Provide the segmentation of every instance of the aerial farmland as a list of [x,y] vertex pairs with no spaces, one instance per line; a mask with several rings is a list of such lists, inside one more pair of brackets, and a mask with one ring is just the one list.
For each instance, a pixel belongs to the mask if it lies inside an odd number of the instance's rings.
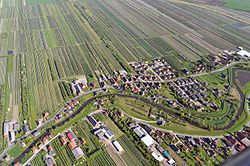
[[0,150],[0,165],[107,165],[217,165],[225,162],[231,157],[248,150],[250,143],[249,109],[250,103],[250,81],[249,77],[250,63],[250,14],[246,9],[248,4],[240,4],[233,0],[220,1],[185,0],[0,0]]

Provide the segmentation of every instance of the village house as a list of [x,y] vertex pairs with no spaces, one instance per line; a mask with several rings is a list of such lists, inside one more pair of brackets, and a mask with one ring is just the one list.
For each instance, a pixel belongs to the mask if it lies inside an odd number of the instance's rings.
[[74,132],[68,131],[68,133],[66,134],[69,140],[72,141],[76,139],[74,134],[72,133]]
[[75,142],[76,141],[72,141],[68,143],[68,147],[72,150],[76,148],[77,146]]
[[81,148],[80,147],[76,147],[76,148],[72,150],[72,152],[75,158],[78,159],[84,156],[84,154]]
[[51,156],[55,156],[56,154],[56,153],[52,146],[49,145],[47,148],[48,150],[48,154]]
[[62,145],[65,145],[67,143],[67,139],[63,136],[60,137],[60,143],[61,141]]

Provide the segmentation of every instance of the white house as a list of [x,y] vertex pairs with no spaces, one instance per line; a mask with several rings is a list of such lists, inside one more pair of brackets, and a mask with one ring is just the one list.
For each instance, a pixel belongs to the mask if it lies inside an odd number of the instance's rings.
[[153,151],[152,155],[156,160],[160,162],[164,160],[164,158],[161,154],[157,154],[154,152]]
[[140,139],[147,145],[145,146],[149,146],[153,144],[154,143],[154,139],[148,134],[144,136]]
[[247,51],[242,49],[243,50],[238,51],[237,54],[244,57],[249,57],[250,59],[250,52]]

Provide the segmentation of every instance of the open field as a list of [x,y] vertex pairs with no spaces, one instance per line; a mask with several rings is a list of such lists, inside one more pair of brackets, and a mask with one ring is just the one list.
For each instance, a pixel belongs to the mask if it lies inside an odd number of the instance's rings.
[[[215,55],[225,49],[232,50],[241,45],[245,50],[250,50],[250,17],[240,12],[223,8],[216,9],[211,7],[196,5],[181,1],[171,0],[89,0],[82,1],[74,0],[0,0],[0,73],[1,101],[0,105],[1,129],[4,121],[12,120],[19,123],[21,129],[26,119],[31,130],[37,127],[37,120],[41,118],[44,112],[49,112],[49,118],[63,106],[73,96],[68,83],[64,80],[71,80],[84,74],[89,82],[98,83],[97,71],[107,76],[112,75],[117,71],[124,70],[130,73],[134,72],[127,62],[144,61],[159,57],[163,57],[169,65],[178,70],[189,68],[199,60],[208,58],[208,55]],[[190,118],[197,118],[201,124],[210,124],[211,130],[214,126],[224,127],[227,122],[236,116],[236,109],[239,105],[226,102],[217,101],[223,109],[223,111],[209,114],[205,113],[197,113],[192,110],[187,110],[183,116]],[[147,117],[151,107],[143,102],[118,97],[116,105],[130,115],[145,120],[153,120]],[[93,135],[85,123],[74,127],[80,137],[85,137],[89,144],[89,155],[98,151],[99,144],[92,139]],[[55,142],[59,155],[58,163],[74,164],[72,155],[66,147],[61,147]],[[222,90],[229,80],[222,80],[218,74],[200,77]],[[104,150],[97,154],[98,160],[89,160],[94,165],[99,165],[103,162],[113,165],[113,161]],[[244,10],[249,7],[248,3],[238,7],[233,0],[228,0],[226,4],[231,8],[238,8]],[[116,133],[118,138],[123,137],[123,133],[118,131],[111,121],[107,121],[107,125]],[[168,129],[174,128],[179,119],[172,118],[174,122],[164,126]],[[2,151],[6,145],[1,136],[0,147]],[[239,116],[240,120],[236,127],[241,126],[241,122],[246,121],[243,116]],[[192,129],[195,133],[196,127],[185,125],[186,130]],[[181,131],[182,124],[176,125],[176,131]],[[67,124],[57,130],[69,127],[73,124]],[[166,95],[172,95],[167,91],[162,91]],[[12,150],[13,156],[18,155]],[[39,158],[33,161],[39,163]],[[78,116],[76,121],[82,120]],[[136,159],[133,163],[139,163]],[[128,161],[131,157],[126,156]],[[19,132],[18,136],[23,134]]]
[[124,98],[118,97],[116,103],[119,108],[124,111],[131,116],[145,120],[151,121],[150,120],[152,119],[148,118],[148,115],[150,108],[147,104],[142,102],[138,100],[128,98]]
[[5,76],[7,72],[10,105],[11,111],[22,124],[23,120],[27,120],[31,129],[36,127],[36,121],[45,111],[49,110],[50,116],[57,111],[60,106],[72,96],[69,85],[61,80],[68,80],[84,74],[89,81],[96,81],[96,70],[113,75],[114,71],[123,69],[130,70],[128,62],[152,59],[156,57],[164,57],[169,64],[176,69],[189,68],[190,64],[210,54],[217,54],[222,49],[232,49],[240,45],[250,50],[250,35],[242,27],[250,26],[242,21],[230,16],[235,14],[232,10],[226,15],[221,15],[215,12],[185,3],[170,1],[127,0],[77,1],[72,2],[61,0],[57,1],[39,0],[10,1],[2,0],[0,7],[0,54],[1,58],[0,65],[0,82],[5,81]]
[[237,74],[237,79],[239,80],[241,88],[242,87],[244,87],[250,80],[250,72],[248,71],[238,71]]
[[142,155],[140,152],[126,136],[124,136],[120,138],[119,137],[118,141],[124,149],[125,151],[121,156],[125,161],[127,165],[139,165],[137,166],[142,165],[140,166],[144,165],[148,165],[147,161]]
[[250,11],[250,2],[246,0],[224,0],[226,8],[227,7],[233,9],[241,10],[246,11]]

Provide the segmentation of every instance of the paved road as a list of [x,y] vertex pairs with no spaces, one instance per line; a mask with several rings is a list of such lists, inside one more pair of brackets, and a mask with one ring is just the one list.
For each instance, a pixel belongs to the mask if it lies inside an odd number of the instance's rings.
[[[228,65],[216,70],[209,72],[200,73],[187,76],[175,78],[174,79],[166,80],[164,82],[168,82],[188,77],[196,77],[200,76],[214,73],[222,71],[231,67],[237,64],[248,63],[250,62],[240,61],[238,62],[234,62]],[[26,137],[30,136],[32,132],[40,130],[42,127],[49,123],[53,121],[57,115],[61,113],[65,108],[64,105],[54,116],[45,123],[39,126],[28,133],[24,136],[21,137],[16,140],[16,142],[26,138]],[[75,99],[81,98],[82,96],[95,92],[105,89],[109,89],[114,88],[111,86],[107,86],[107,87],[95,89],[84,93],[74,98]],[[12,143],[2,152],[0,156],[0,160],[2,160],[2,159],[15,144],[13,143]],[[173,112],[169,111],[167,111],[168,113],[173,114],[176,116]],[[156,82],[161,82],[163,81],[155,81]],[[154,82],[154,81],[150,81],[150,82]]]
[[47,134],[49,133],[49,130],[54,129],[58,127],[62,126],[67,122],[74,118],[77,115],[82,112],[85,107],[90,103],[96,99],[101,98],[99,97],[111,96],[114,94],[104,94],[100,96],[96,96],[89,99],[85,101],[84,102],[79,108],[68,117],[65,119],[64,119],[58,123],[53,126],[49,127],[46,131],[30,144],[19,156],[14,159],[14,163],[19,162],[17,161],[21,161],[19,160],[24,157],[25,153],[29,152],[31,149],[36,143],[37,142]]
[[[63,125],[67,122],[69,121],[77,115],[90,103],[96,99],[103,97],[111,96],[115,94],[104,94],[100,96],[96,96],[91,98],[87,100],[79,107],[77,111],[76,111],[68,117],[60,122],[53,126],[52,126],[45,131],[41,136],[31,143],[31,144],[28,148],[24,150],[24,152],[17,157],[14,161],[15,162],[19,161],[25,154],[25,153],[29,152],[33,145],[38,141],[51,129],[53,129],[59,127]],[[177,117],[179,117],[179,116],[172,112],[168,110],[164,107],[157,104],[153,103],[148,99],[146,98],[142,98],[125,94],[118,94],[120,93],[114,95],[118,96],[125,97],[135,98],[147,103],[154,104],[152,105],[158,107],[162,107],[159,109],[166,111],[171,114]],[[180,117],[182,119],[186,119],[181,117]]]
[[[184,134],[180,133],[171,131],[173,130],[168,130],[164,129],[151,125],[152,123],[156,123],[156,121],[148,121],[141,119],[135,117],[128,114],[124,111],[120,109],[120,111],[122,111],[125,115],[139,123],[150,126],[152,128],[156,130],[159,130],[165,132],[171,133],[176,135],[185,136],[189,136],[195,138],[202,138],[206,137],[207,138],[221,138],[225,136],[210,136],[194,135]],[[99,110],[95,111],[88,115],[90,116],[101,113],[101,112],[102,111]]]
[[[31,135],[31,133],[32,133],[39,130],[47,124],[55,120],[55,117],[65,110],[65,106],[61,107],[63,108],[60,108],[56,114],[44,123],[41,125],[36,127],[36,128],[29,132],[25,135],[19,138],[13,143],[12,143],[2,152],[0,156],[0,160],[2,160],[4,156],[8,153],[8,151],[14,147],[15,143]],[[108,86],[106,87],[100,88],[85,92],[78,96],[74,98],[72,98],[69,102],[74,99],[77,99],[82,97],[83,96],[91,93],[100,91],[105,89],[109,89],[113,88],[112,86]]]

